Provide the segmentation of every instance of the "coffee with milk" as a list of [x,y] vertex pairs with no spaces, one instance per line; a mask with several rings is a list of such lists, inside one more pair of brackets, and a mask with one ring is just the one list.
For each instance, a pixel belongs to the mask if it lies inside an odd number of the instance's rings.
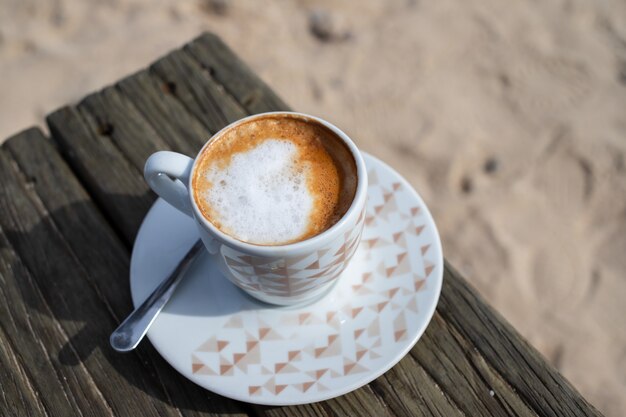
[[238,240],[259,245],[283,245],[302,241],[318,235],[336,224],[346,212],[354,199],[357,183],[356,163],[349,149],[337,135],[320,123],[299,115],[281,114],[256,118],[225,130],[208,143],[199,156],[192,180],[193,197],[203,216],[218,229]]

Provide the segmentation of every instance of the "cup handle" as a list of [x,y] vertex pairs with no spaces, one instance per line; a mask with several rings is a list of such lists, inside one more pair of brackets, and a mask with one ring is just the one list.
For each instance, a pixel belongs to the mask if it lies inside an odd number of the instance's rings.
[[167,151],[160,151],[151,155],[146,162],[144,169],[144,175],[145,179],[154,192],[174,207],[189,216],[193,218],[193,213],[189,191],[190,175],[194,160],[184,155],[178,153]]

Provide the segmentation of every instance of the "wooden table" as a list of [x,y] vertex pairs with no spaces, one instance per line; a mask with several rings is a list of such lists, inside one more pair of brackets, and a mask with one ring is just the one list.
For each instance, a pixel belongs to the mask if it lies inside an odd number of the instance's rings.
[[140,223],[155,199],[141,176],[146,157],[156,150],[170,149],[192,155],[217,129],[246,115],[289,108],[215,35],[205,34],[142,71],[47,116],[50,138],[34,127],[11,137],[0,149],[0,414],[16,416],[109,416],[286,415],[457,416],[576,416],[600,414],[476,293],[448,263],[445,267],[444,284],[437,311],[424,336],[404,359],[377,380],[345,396],[315,404],[286,407],[263,407],[238,402],[210,393],[183,378],[161,358],[147,341],[133,353],[117,354],[108,345],[109,334],[131,310],[128,278],[131,247]]

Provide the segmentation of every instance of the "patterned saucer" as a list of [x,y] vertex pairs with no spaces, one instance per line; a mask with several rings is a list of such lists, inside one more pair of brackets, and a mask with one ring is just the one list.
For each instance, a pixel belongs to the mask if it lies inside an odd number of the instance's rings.
[[[390,167],[371,156],[364,154],[369,177],[366,223],[361,243],[352,261],[335,286],[321,299],[311,304],[297,307],[276,307],[261,303],[246,295],[222,276],[208,255],[197,260],[173,297],[148,332],[149,339],[162,356],[185,377],[207,389],[227,397],[252,403],[271,405],[286,405],[316,402],[345,394],[375,379],[397,363],[412,347],[423,333],[434,312],[442,286],[443,260],[440,240],[433,220],[425,204],[411,186]],[[132,255],[130,277],[133,302],[137,306],[192,245],[197,235],[194,222],[159,199],[147,215],[138,234]]]

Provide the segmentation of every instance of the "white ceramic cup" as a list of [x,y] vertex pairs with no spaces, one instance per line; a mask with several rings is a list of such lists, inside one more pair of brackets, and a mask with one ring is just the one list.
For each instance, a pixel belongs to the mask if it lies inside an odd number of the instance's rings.
[[194,219],[207,250],[219,264],[223,274],[235,284],[257,299],[273,304],[290,305],[311,301],[322,295],[333,285],[352,257],[359,243],[364,222],[367,187],[367,174],[364,160],[356,146],[346,134],[327,121],[301,113],[287,112],[273,112],[251,116],[235,122],[215,134],[200,151],[198,155],[224,132],[250,120],[269,115],[299,117],[319,123],[331,130],[348,147],[356,163],[357,185],[354,198],[348,210],[338,222],[324,232],[302,241],[285,245],[269,246],[256,245],[238,240],[221,231],[203,216],[190,190],[190,186],[197,164],[198,156],[194,159],[178,153],[166,151],[156,152],[148,158],[144,171],[145,179],[153,190],[162,198],[176,208]]

